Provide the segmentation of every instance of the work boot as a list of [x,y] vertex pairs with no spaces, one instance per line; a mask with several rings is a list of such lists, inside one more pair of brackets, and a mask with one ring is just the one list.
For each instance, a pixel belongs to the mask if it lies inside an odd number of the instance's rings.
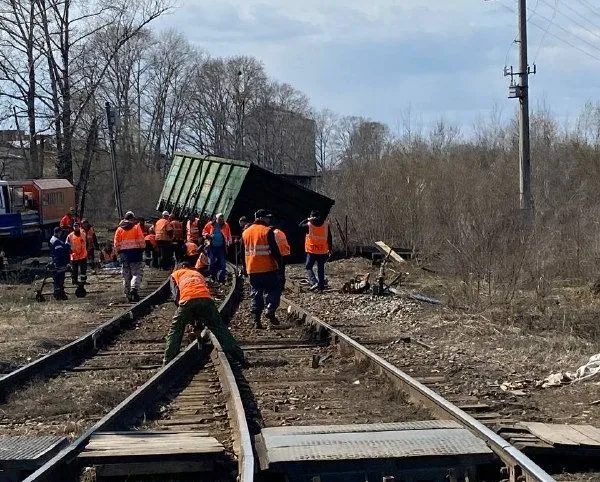
[[261,316],[259,312],[258,314],[254,314],[254,327],[257,329],[262,329],[264,328],[261,322]]
[[136,303],[140,301],[140,297],[138,293],[137,289],[133,289],[130,296],[132,302],[136,302]]
[[132,298],[131,293],[127,292],[128,293],[124,293],[126,298],[128,302],[132,302],[133,301]]
[[277,318],[274,311],[269,311],[266,313],[266,317],[269,321],[271,325],[278,326],[280,325],[280,321]]

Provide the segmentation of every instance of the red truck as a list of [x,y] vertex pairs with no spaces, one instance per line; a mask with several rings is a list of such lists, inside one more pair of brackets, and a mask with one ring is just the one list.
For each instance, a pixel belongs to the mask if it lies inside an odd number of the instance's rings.
[[70,182],[64,179],[37,179],[33,180],[0,181],[0,247],[16,255],[38,254],[42,247],[42,243],[46,241],[52,236],[53,228],[59,225],[61,217],[75,205],[75,188]]

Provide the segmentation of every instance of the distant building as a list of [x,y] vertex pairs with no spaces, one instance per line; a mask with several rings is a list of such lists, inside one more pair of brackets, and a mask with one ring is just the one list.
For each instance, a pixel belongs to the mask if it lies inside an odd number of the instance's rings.
[[276,174],[283,175],[303,186],[310,188],[314,188],[317,175],[316,154],[315,146],[316,130],[315,121],[297,113],[271,106],[262,107],[253,112],[245,136],[249,140],[245,146],[245,160],[250,161]]

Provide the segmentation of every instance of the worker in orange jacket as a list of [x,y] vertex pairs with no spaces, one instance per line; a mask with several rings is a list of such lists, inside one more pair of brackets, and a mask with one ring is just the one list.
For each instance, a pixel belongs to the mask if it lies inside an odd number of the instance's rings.
[[281,262],[279,268],[278,274],[280,286],[281,291],[283,292],[285,288],[286,278],[285,269],[286,261],[286,257],[289,257],[291,254],[291,249],[289,243],[285,234],[279,227],[275,227],[273,230],[275,237],[276,242],[278,246],[281,256]]
[[158,245],[161,267],[165,270],[170,270],[173,266],[173,228],[170,219],[170,215],[168,211],[163,211],[161,219],[156,221],[155,228],[156,240]]
[[82,230],[78,222],[73,223],[73,231],[67,237],[67,242],[70,246],[71,250],[71,270],[72,284],[77,285],[80,289],[87,281],[87,259],[88,255],[87,250],[87,236],[84,230]]
[[199,245],[200,237],[199,223],[200,221],[196,213],[189,213],[186,225],[186,239],[188,242],[192,242]]
[[225,281],[227,272],[226,269],[226,250],[232,243],[231,230],[222,213],[218,213],[213,221],[210,221],[204,226],[202,234],[206,239],[210,240],[210,247],[208,253],[210,261],[210,274],[213,280],[217,280],[221,282]]
[[183,225],[181,221],[172,213],[169,218],[171,225],[173,229],[173,246],[175,257],[178,262],[182,261],[185,254],[185,238],[184,234]]
[[223,322],[213,300],[205,279],[202,274],[192,268],[189,263],[185,262],[177,266],[170,279],[173,298],[178,307],[169,332],[166,337],[166,343],[163,362],[165,364],[171,361],[179,352],[184,331],[187,324],[196,324],[196,332],[202,327],[197,324],[207,327],[215,335],[225,352],[234,360],[245,366],[246,361],[242,350]]
[[[306,229],[305,244],[305,251],[307,255],[305,267],[311,290],[323,291],[325,287],[325,264],[332,250],[332,238],[328,223],[322,218],[319,211],[313,210],[308,218],[304,220],[300,223],[300,227]],[[317,265],[317,276],[316,278],[313,269],[315,262]]]
[[209,263],[209,259],[207,253],[206,255],[207,246],[199,247],[199,254],[195,264],[195,269],[204,275],[208,274]]
[[81,223],[82,228],[85,230],[87,238],[88,262],[89,266],[93,269],[95,266],[95,251],[100,249],[100,248],[94,227],[91,224],[87,219],[83,219]]
[[145,247],[145,241],[143,232],[132,211],[128,211],[115,232],[113,244],[116,252],[119,256],[122,264],[123,286],[123,291],[127,299],[131,302],[136,302],[140,301],[139,290],[143,276],[143,254]]
[[150,226],[148,230],[148,234],[145,235],[145,248],[144,257],[146,266],[155,268],[159,268],[159,252],[154,227]]
[[250,283],[252,312],[254,316],[254,327],[262,328],[261,318],[265,305],[265,296],[267,303],[267,309],[266,316],[272,325],[278,325],[279,322],[276,317],[276,311],[280,302],[281,291],[278,273],[282,262],[279,248],[276,241],[273,229],[269,227],[271,215],[268,211],[261,209],[255,213],[255,222],[244,231],[242,235],[245,251],[245,261]]
[[79,223],[79,219],[76,215],[75,208],[71,207],[67,213],[61,218],[59,225],[62,229],[69,233],[73,230],[73,225],[75,222]]
[[189,263],[191,267],[194,266],[199,256],[199,248],[197,244],[191,241],[187,241],[185,244],[185,250],[184,261]]

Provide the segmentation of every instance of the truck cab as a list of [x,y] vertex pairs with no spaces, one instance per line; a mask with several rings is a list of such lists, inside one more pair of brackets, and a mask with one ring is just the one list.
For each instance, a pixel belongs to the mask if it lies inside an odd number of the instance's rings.
[[59,225],[60,218],[75,204],[75,190],[71,183],[63,179],[38,179],[36,180],[8,181],[0,181],[0,248],[4,247],[18,255],[37,253],[41,250],[42,242],[49,239],[55,226]]

